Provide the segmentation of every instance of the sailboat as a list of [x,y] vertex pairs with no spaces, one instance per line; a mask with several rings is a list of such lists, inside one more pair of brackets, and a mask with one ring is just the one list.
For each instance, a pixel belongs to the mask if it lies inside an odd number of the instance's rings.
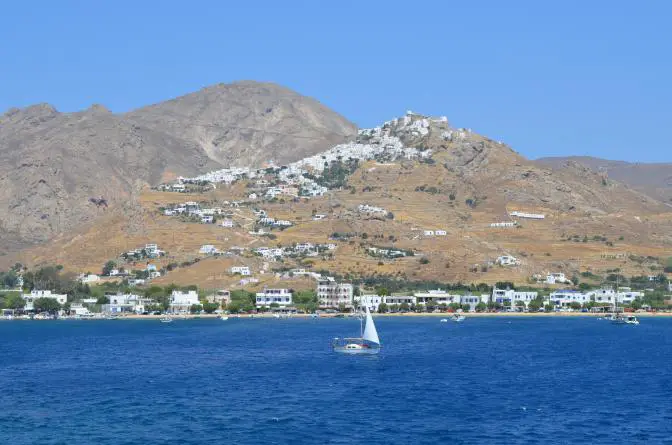
[[361,337],[357,338],[335,338],[332,343],[334,352],[349,354],[368,355],[377,354],[381,348],[380,340],[372,317],[368,307],[366,307],[365,317],[360,320],[360,325]]

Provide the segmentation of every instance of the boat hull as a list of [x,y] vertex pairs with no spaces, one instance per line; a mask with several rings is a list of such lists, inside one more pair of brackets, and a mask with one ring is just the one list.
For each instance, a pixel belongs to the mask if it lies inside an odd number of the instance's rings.
[[343,354],[352,355],[374,355],[379,353],[380,348],[368,348],[354,349],[350,349],[343,347],[338,346],[333,348],[334,352]]

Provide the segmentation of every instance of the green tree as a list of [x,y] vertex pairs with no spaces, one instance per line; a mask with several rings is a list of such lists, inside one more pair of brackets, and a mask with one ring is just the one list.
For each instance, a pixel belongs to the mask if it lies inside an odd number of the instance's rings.
[[190,313],[193,314],[200,313],[203,308],[203,306],[199,304],[192,304],[190,308]]
[[219,305],[216,303],[207,303],[207,302],[202,305],[204,312],[208,313],[206,314],[211,314],[215,312],[218,308],[219,310]]
[[569,306],[570,306],[571,309],[576,310],[580,310],[582,307],[581,303],[577,302],[571,302]]
[[25,301],[20,294],[8,294],[5,299],[5,308],[10,309],[16,310],[21,309],[25,307]]
[[297,291],[293,294],[293,302],[296,304],[306,304],[310,303],[317,302],[317,293],[313,290],[303,290]]
[[36,312],[43,312],[54,313],[60,310],[61,306],[56,299],[52,298],[43,297],[35,299],[33,305]]
[[404,302],[399,305],[399,311],[404,312],[408,312],[410,309],[410,307],[408,303]]
[[462,303],[461,308],[464,312],[469,312],[471,310],[471,306],[468,304],[463,304]]
[[544,307],[545,312],[553,312],[555,308],[554,307],[552,304],[546,304]]
[[458,303],[450,303],[448,306],[449,310],[454,311],[461,309],[461,305]]
[[116,267],[116,263],[111,260],[106,262],[102,269],[102,275],[105,276],[109,276],[111,271]]
[[530,312],[538,312],[543,306],[543,301],[538,300],[540,299],[536,299],[529,302],[528,308]]
[[387,288],[383,287],[380,287],[376,289],[376,295],[381,296],[389,296],[390,294],[389,290]]
[[387,313],[389,308],[387,304],[383,302],[381,302],[378,307],[378,313]]
[[109,297],[104,295],[104,296],[99,297],[96,302],[96,304],[102,305],[103,304],[109,304],[110,302],[110,301]]
[[483,302],[479,302],[476,306],[475,308],[476,312],[483,312],[487,310],[487,304]]

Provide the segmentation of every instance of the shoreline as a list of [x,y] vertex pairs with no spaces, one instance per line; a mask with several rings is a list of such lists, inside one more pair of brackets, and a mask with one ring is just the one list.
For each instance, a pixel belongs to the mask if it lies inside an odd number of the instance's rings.
[[[606,315],[606,313],[560,312],[553,312],[549,313],[541,312],[530,313],[526,312],[476,312],[461,314],[468,318],[524,317],[539,318],[564,318],[581,317],[596,318]],[[450,318],[455,313],[387,313],[385,314],[372,314],[375,318],[384,317],[421,317]],[[672,312],[629,312],[625,314],[643,318],[663,318],[672,317]],[[229,319],[267,319],[278,318],[273,314],[266,313],[262,314],[228,314]],[[167,315],[144,315],[130,314],[128,315],[119,315],[116,320],[159,320]],[[170,316],[175,320],[188,319],[217,319],[221,316],[217,314],[183,314]],[[80,318],[66,317],[61,317],[60,320],[98,321],[102,320],[113,321],[101,316]],[[353,318],[352,314],[346,313],[342,314],[336,313],[334,314],[320,314],[319,318]],[[309,319],[313,318],[311,314],[294,314],[288,317],[279,317],[283,319],[292,318]],[[12,319],[0,318],[0,321],[46,321],[41,319],[27,319],[18,317]]]

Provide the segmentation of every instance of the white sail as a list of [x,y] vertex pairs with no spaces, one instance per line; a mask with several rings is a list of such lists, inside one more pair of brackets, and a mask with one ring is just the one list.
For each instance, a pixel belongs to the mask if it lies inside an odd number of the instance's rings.
[[368,307],[366,307],[366,322],[364,332],[362,337],[363,339],[376,344],[380,344],[380,342],[377,331]]

